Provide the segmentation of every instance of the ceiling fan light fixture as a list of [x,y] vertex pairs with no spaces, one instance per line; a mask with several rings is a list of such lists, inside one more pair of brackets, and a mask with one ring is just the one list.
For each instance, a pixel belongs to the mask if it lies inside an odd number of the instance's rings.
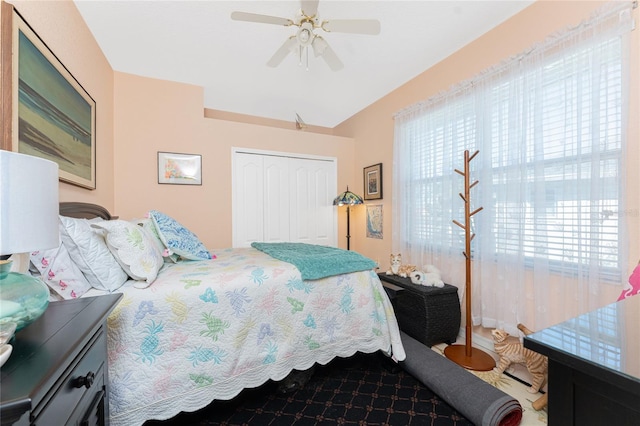
[[297,38],[299,42],[302,46],[306,46],[311,43],[311,42],[315,36],[313,32],[313,28],[312,24],[308,22],[304,22],[300,27],[297,34]]
[[304,44],[307,43],[311,36],[310,35],[309,31],[305,29],[302,29],[299,33],[299,38],[300,42]]

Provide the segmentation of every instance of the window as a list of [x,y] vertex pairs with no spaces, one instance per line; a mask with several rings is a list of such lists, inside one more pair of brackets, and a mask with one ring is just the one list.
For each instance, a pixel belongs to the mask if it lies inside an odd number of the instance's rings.
[[[496,204],[497,219],[492,230],[496,235],[495,251],[499,255],[508,255],[522,248],[527,257],[542,257],[569,267],[599,262],[601,266],[619,271],[618,255],[620,195],[619,187],[622,151],[622,97],[621,38],[614,38],[596,46],[583,48],[574,53],[551,61],[543,67],[538,90],[524,96],[522,104],[512,105],[509,93],[510,82],[498,85],[491,93],[491,133],[499,137],[492,137],[491,162],[494,194],[504,193],[513,167],[528,188],[517,204],[501,198]],[[509,120],[513,119],[513,106],[524,123],[522,143],[527,147],[514,158],[509,156]],[[594,50],[605,53],[595,68],[592,62]],[[513,232],[524,227],[524,233]]]
[[462,179],[453,169],[463,167],[463,152],[480,150],[479,159],[472,162],[471,178],[481,182],[473,194],[476,204],[485,208],[472,225],[484,232],[482,250],[491,252],[495,260],[512,256],[523,256],[530,266],[541,259],[550,264],[552,269],[563,274],[576,274],[595,262],[599,265],[601,278],[620,279],[621,269],[619,254],[623,192],[621,188],[624,150],[623,107],[625,103],[622,38],[616,35],[594,43],[586,43],[511,64],[413,112],[397,123],[396,140],[409,154],[400,154],[403,172],[399,173],[400,196],[406,207],[400,209],[407,224],[399,234],[403,246],[429,243],[436,250],[459,252],[464,249],[464,236],[459,228],[452,225],[452,219],[464,220],[463,203],[457,194],[462,191]]
[[478,75],[473,79],[395,114],[393,185],[393,252],[401,252],[406,261],[418,265],[435,264],[442,272],[444,281],[457,285],[462,298],[466,290],[464,234],[452,221],[464,222],[464,203],[457,194],[463,191],[464,179],[453,171],[464,167],[463,151],[480,152],[471,162],[470,181],[480,181],[470,192],[471,211],[484,207],[472,220],[471,227],[476,236],[471,244],[472,308],[471,322],[475,325],[501,328],[517,336],[519,322],[536,331],[614,302],[622,283],[627,281],[629,238],[626,231],[625,200],[629,82],[630,33],[633,28],[632,2],[608,2],[585,21]]

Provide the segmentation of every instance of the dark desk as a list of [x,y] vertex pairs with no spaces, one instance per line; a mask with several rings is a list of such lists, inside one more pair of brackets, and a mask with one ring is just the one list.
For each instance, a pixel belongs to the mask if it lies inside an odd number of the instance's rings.
[[524,337],[524,346],[549,357],[549,391],[548,414],[550,426],[580,425],[640,425],[640,296],[634,296]]

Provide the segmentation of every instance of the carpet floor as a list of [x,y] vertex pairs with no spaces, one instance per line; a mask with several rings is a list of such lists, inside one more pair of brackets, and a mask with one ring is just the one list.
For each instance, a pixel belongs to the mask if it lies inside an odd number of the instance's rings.
[[346,359],[336,359],[325,366],[316,366],[313,374],[303,386],[294,386],[285,393],[282,383],[270,382],[258,388],[246,390],[231,401],[215,401],[207,407],[193,413],[183,413],[167,421],[147,421],[144,426],[224,425],[393,425],[467,426],[472,424],[454,409],[409,374],[384,362],[381,354],[358,354]]

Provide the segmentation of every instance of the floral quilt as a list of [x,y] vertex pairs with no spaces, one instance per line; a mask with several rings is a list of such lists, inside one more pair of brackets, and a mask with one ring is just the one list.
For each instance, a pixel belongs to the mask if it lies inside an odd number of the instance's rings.
[[194,411],[207,405],[213,400],[234,398],[243,388],[256,387],[270,379],[281,380],[293,369],[304,370],[316,363],[325,364],[335,357],[348,357],[357,351],[366,352],[383,351],[401,361],[405,356],[393,309],[376,274],[370,270],[310,281],[302,280],[299,272],[293,265],[275,259],[253,248],[216,250],[217,259],[166,264],[153,284],[145,289],[135,288],[133,280],[121,288],[124,297],[108,319],[108,336],[110,421],[113,426],[138,425],[149,419],[168,419],[183,411]]

